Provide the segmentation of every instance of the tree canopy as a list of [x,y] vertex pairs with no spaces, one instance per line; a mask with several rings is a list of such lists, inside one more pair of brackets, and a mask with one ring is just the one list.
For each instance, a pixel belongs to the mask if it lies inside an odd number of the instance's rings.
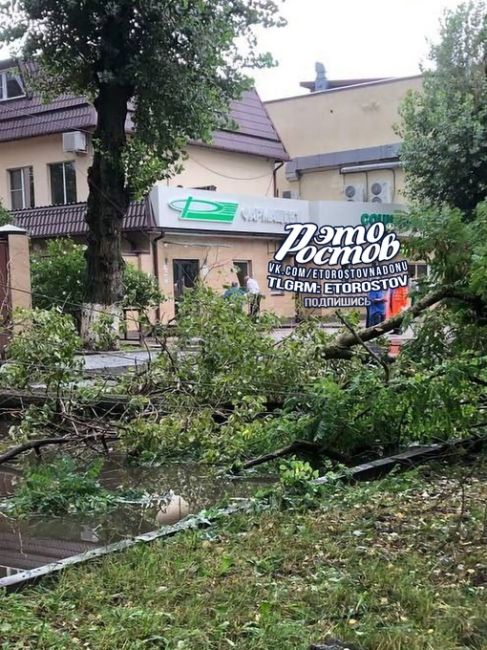
[[422,91],[409,93],[401,109],[402,122],[399,131],[403,141],[401,157],[406,170],[408,198],[414,202],[437,207],[445,205],[459,209],[470,216],[478,203],[484,200],[487,194],[487,14],[484,2],[467,2],[454,10],[446,11],[441,26],[439,43],[431,46],[430,59],[431,67],[423,70],[424,75]]
[[[10,41],[23,37],[22,55],[37,61],[41,69],[40,88],[50,95],[69,92],[88,96],[96,102],[102,89],[108,86],[120,88],[128,105],[135,130],[125,151],[126,170],[132,172],[125,180],[132,191],[144,191],[156,180],[173,173],[182,149],[189,139],[209,140],[214,129],[227,123],[229,100],[238,96],[250,84],[244,69],[269,65],[272,59],[269,54],[256,52],[255,27],[283,24],[278,15],[278,0],[185,0],[178,2],[163,0],[82,0],[75,2],[60,0],[11,0],[3,4],[5,27],[3,37]],[[136,183],[142,178],[134,165],[148,162],[149,157],[158,161],[150,174],[145,166],[142,185]]]
[[101,307],[116,315],[115,305],[123,294],[121,242],[122,219],[133,196],[146,191],[154,182],[177,172],[182,151],[189,140],[209,140],[214,129],[228,123],[228,104],[250,84],[244,69],[271,64],[270,55],[257,53],[255,27],[279,25],[278,4],[273,0],[112,0],[83,0],[74,2],[62,0],[8,0],[0,5],[4,23],[3,37],[10,41],[22,38],[22,55],[35,59],[39,67],[37,85],[49,94],[75,93],[90,97],[97,112],[97,124],[93,137],[94,158],[88,174],[89,195],[87,208],[88,242],[86,257],[90,270],[87,280],[87,303],[83,316],[85,343],[90,344],[93,321]]

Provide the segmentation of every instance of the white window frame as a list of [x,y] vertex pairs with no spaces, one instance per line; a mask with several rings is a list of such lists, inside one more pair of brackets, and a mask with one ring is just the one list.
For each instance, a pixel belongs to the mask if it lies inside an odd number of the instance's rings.
[[25,89],[21,78],[20,80],[20,84],[22,88],[23,92],[22,94],[11,97],[7,97],[7,77],[8,73],[16,69],[10,68],[11,69],[0,70],[0,84],[2,92],[0,98],[0,102],[12,100],[21,98],[26,96],[25,93]]
[[[12,210],[17,209],[13,207],[12,194],[14,192],[18,193],[20,190],[22,199],[22,205],[21,209],[31,208],[33,206],[27,204],[26,198],[27,199],[25,182],[26,170],[28,170],[28,182],[33,184],[31,177],[31,172],[33,175],[33,169],[32,165],[25,165],[27,166],[12,168],[7,170],[9,177],[9,184],[10,204]],[[21,183],[21,187],[18,189],[12,189],[12,172],[20,172]]]
[[[51,204],[53,201],[53,195],[52,180],[51,167],[58,165],[62,166],[63,192],[63,203],[60,205],[68,205],[67,198],[66,173],[66,165],[72,164],[76,176],[76,160],[66,160],[68,161],[63,161],[51,163],[48,164],[49,168],[49,179],[51,195]],[[76,202],[78,198],[76,195]],[[77,187],[76,190],[77,193]]]

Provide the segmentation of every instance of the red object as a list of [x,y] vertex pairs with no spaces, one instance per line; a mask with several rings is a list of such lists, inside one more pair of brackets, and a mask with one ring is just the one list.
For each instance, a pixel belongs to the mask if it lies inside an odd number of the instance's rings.
[[408,304],[408,287],[398,287],[400,288],[390,290],[388,296],[387,303],[386,318],[390,318],[398,314],[402,311],[407,308]]

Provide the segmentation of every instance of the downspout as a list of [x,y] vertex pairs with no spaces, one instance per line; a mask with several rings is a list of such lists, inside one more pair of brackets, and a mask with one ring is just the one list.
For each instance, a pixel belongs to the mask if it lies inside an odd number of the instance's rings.
[[285,161],[281,161],[276,167],[276,163],[274,163],[273,176],[273,195],[276,199],[278,197],[277,180],[277,171],[283,167],[285,163],[283,162]]
[[[160,290],[159,266],[158,257],[158,242],[164,238],[164,231],[160,228],[160,234],[156,238],[152,240],[153,269],[153,272],[158,284]],[[161,317],[161,313],[160,304],[158,304],[156,308],[156,316],[157,322],[160,322]]]

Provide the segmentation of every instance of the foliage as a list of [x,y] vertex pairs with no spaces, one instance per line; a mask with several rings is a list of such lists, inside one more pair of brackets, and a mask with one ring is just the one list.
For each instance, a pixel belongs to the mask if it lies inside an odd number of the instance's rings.
[[115,319],[114,315],[107,312],[99,312],[92,323],[91,328],[94,340],[93,349],[102,351],[105,350],[112,350],[116,345],[117,337],[118,333],[115,326]]
[[[84,254],[85,246],[76,243],[70,239],[55,239],[48,242],[46,250],[31,256],[33,305],[41,309],[49,309],[53,307],[62,307],[63,312],[72,314],[78,320],[81,306],[86,300],[86,262]],[[129,264],[125,264],[123,271],[123,299],[121,305],[124,308],[132,307],[140,311],[140,319],[147,323],[147,311],[162,302],[164,298],[158,288],[157,281],[154,277],[135,268]]]
[[84,247],[67,238],[68,239],[53,239],[48,241],[45,251],[31,255],[31,271],[33,302],[33,306],[40,309],[49,309],[53,307],[61,307],[64,313],[68,313],[77,316],[81,307],[85,300],[86,263],[84,257]]
[[123,307],[128,308],[130,307],[141,310],[143,312],[160,304],[165,299],[158,287],[158,283],[156,278],[136,268],[129,264],[124,267],[123,280],[124,292],[123,303]]
[[7,225],[12,223],[12,217],[9,211],[3,206],[1,200],[0,203],[0,226],[2,226]]
[[485,646],[485,529],[486,469],[475,465],[460,472],[450,469],[416,472],[372,483],[350,486],[337,485],[314,511],[270,511],[232,516],[205,530],[182,533],[160,543],[139,545],[117,555],[68,569],[54,583],[4,596],[0,601],[0,631],[5,648],[37,647],[41,650],[66,650],[75,644],[99,650],[153,648],[200,650],[231,647],[255,650],[274,648],[305,650],[331,636],[366,650],[457,650],[461,648],[479,650]]
[[58,516],[67,514],[93,512],[109,509],[116,504],[116,496],[103,488],[100,484],[99,479],[102,463],[100,459],[83,468],[71,458],[67,456],[63,456],[54,461],[25,469],[23,478],[10,501],[13,515],[21,517],[36,514]]
[[35,383],[44,383],[48,389],[60,387],[79,378],[82,363],[75,356],[82,346],[72,319],[68,314],[62,314],[59,308],[50,310],[33,309],[29,310],[19,310],[14,313],[14,328],[13,337],[7,347],[8,364],[2,367],[0,381],[3,386],[24,388]]
[[487,80],[485,64],[487,53],[487,15],[484,1],[475,0],[461,5],[455,9],[446,11],[440,33],[441,41],[431,48],[430,58],[433,67],[424,71],[422,92],[410,92],[401,109],[402,122],[398,132],[402,138],[401,158],[405,168],[409,199],[418,204],[457,208],[467,214],[471,214],[479,202],[483,201],[487,194]]
[[[259,452],[283,438],[283,433],[271,418],[276,405],[282,405],[287,396],[298,393],[325,371],[318,352],[328,338],[315,320],[303,323],[283,342],[277,344],[271,334],[278,321],[274,315],[264,314],[257,320],[250,319],[244,308],[244,296],[227,301],[207,287],[200,285],[190,292],[186,292],[178,313],[177,340],[152,362],[148,372],[124,379],[117,390],[127,391],[131,394],[164,392],[164,412],[156,416],[156,421],[134,422],[131,429],[122,434],[129,448],[135,443],[143,449],[147,444],[153,452],[158,447],[163,454],[178,453],[203,454],[207,460],[216,460],[246,453]],[[291,430],[284,434],[289,438],[294,434]]]
[[[221,0],[173,4],[160,0],[130,2],[119,0],[113,2],[67,3],[56,0],[4,2],[4,39],[11,40],[23,35],[23,53],[28,57],[34,55],[45,74],[41,77],[47,94],[72,92],[77,95],[88,95],[96,100],[107,86],[119,87],[128,100],[133,98],[133,118],[137,128],[128,151],[138,162],[151,152],[162,164],[144,182],[145,190],[164,175],[170,174],[186,142],[191,139],[209,139],[215,127],[224,123],[229,100],[238,96],[249,83],[243,70],[268,65],[270,61],[268,53],[259,54],[256,50],[255,27],[284,24],[277,14],[277,3],[270,0],[237,0],[231,3]],[[130,185],[135,179],[133,175],[127,179]],[[108,156],[115,152],[103,152]]]
[[402,445],[414,441],[425,442],[468,435],[480,425],[485,394],[487,352],[481,343],[471,348],[480,327],[473,326],[470,335],[459,320],[457,334],[445,337],[446,323],[455,323],[449,307],[441,307],[430,313],[419,325],[416,339],[407,345],[390,371],[390,380],[386,383],[382,366],[372,363],[368,354],[359,348],[354,359],[345,361],[325,361],[322,354],[331,341],[316,321],[307,321],[299,325],[290,336],[277,344],[271,335],[275,317],[266,314],[254,323],[242,308],[242,300],[227,301],[201,285],[185,295],[178,320],[178,338],[155,359],[146,373],[123,379],[117,390],[134,394],[163,395],[163,408],[150,418],[133,422],[121,433],[127,449],[141,453],[146,450],[163,457],[188,455],[211,462],[232,461],[263,454],[298,439],[315,442],[326,451],[338,453],[349,461],[397,450]]

